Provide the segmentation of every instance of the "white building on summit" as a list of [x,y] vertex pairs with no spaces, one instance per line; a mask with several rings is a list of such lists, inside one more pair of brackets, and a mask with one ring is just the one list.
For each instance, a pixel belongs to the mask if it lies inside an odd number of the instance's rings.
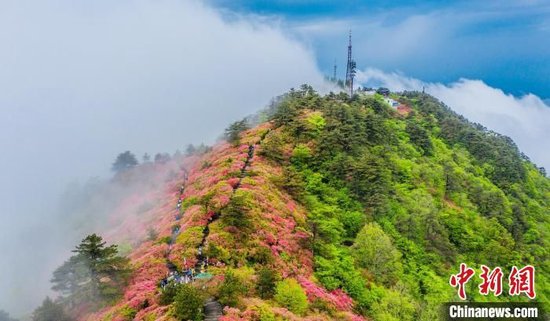
[[387,104],[388,103],[391,107],[396,108],[401,104],[399,102],[391,98],[387,97],[385,97],[384,100]]

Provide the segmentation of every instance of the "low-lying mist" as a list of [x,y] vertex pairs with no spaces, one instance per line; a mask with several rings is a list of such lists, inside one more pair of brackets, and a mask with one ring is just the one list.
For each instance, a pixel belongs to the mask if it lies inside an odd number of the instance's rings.
[[[323,82],[312,54],[299,43],[285,36],[276,25],[249,17],[232,16],[228,18],[198,1],[83,1],[55,0],[5,0],[0,2],[0,166],[2,172],[0,186],[0,250],[2,254],[0,269],[0,308],[18,316],[28,314],[49,292],[51,271],[71,255],[70,251],[90,230],[95,229],[118,198],[126,193],[124,189],[106,192],[102,188],[111,175],[109,168],[118,153],[131,149],[139,158],[146,152],[183,150],[190,141],[212,143],[229,122],[243,117],[269,102],[270,98],[302,83],[318,84]],[[95,199],[87,199],[85,195],[94,195]]]

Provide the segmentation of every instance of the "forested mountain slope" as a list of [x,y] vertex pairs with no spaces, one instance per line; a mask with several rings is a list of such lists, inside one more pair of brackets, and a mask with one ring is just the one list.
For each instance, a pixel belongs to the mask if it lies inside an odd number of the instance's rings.
[[[82,320],[179,320],[186,306],[201,306],[208,299],[221,303],[224,308],[223,320],[436,320],[442,302],[459,300],[456,290],[449,285],[449,278],[463,262],[479,271],[481,264],[509,271],[514,266],[536,266],[537,301],[547,302],[550,297],[549,276],[550,180],[521,154],[510,139],[468,122],[428,95],[417,93],[403,93],[392,97],[411,108],[401,113],[384,103],[381,97],[359,95],[350,100],[346,94],[319,96],[308,85],[282,96],[256,117],[259,124],[247,129],[247,121],[234,123],[227,131],[228,142],[218,144],[210,151],[172,160],[178,169],[166,183],[166,187],[144,216],[151,218],[149,227],[158,233],[135,241],[129,255],[133,273],[123,295],[97,312],[79,314]],[[185,285],[185,291],[159,285],[170,271],[185,271],[192,268],[205,277]],[[467,284],[467,299],[477,301],[527,301],[525,296],[510,297],[506,289],[500,297],[482,296],[477,292],[478,281]]]

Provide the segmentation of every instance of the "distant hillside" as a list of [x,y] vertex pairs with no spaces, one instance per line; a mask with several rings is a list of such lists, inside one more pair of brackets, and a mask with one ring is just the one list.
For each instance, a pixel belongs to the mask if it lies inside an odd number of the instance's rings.
[[[235,123],[227,131],[229,142],[219,143],[209,151],[174,158],[159,167],[164,186],[140,199],[139,190],[124,199],[121,206],[139,211],[138,219],[117,219],[117,210],[110,215],[119,227],[107,234],[110,241],[126,240],[128,254],[134,270],[131,280],[120,299],[94,313],[77,307],[71,309],[83,320],[178,320],[187,307],[210,300],[207,317],[214,320],[221,304],[224,320],[438,320],[440,303],[459,300],[456,290],[449,285],[449,275],[457,273],[460,263],[466,263],[480,274],[480,264],[509,271],[514,266],[535,265],[536,271],[537,301],[549,303],[550,180],[520,152],[510,139],[467,121],[430,96],[416,92],[391,95],[401,106],[390,107],[381,96],[359,95],[350,100],[346,94],[319,95],[307,86],[284,95],[256,117],[259,124],[252,127],[245,121]],[[180,278],[192,267],[197,277],[190,285],[189,296],[174,295],[166,277],[172,271]],[[510,298],[506,288],[500,297],[483,297],[477,292],[477,281],[468,285],[467,296],[474,301],[526,301],[526,296]],[[150,164],[137,166],[124,175],[153,170]]]

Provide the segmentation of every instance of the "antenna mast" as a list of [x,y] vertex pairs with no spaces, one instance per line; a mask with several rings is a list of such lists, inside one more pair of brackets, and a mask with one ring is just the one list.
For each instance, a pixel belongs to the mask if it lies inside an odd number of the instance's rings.
[[336,59],[334,60],[333,73],[333,81],[335,81],[336,83],[337,71]]
[[350,97],[353,96],[353,80],[355,76],[356,70],[356,63],[352,58],[352,38],[351,29],[349,32],[348,57],[347,60],[346,75],[346,79],[345,84],[348,88],[350,95]]

